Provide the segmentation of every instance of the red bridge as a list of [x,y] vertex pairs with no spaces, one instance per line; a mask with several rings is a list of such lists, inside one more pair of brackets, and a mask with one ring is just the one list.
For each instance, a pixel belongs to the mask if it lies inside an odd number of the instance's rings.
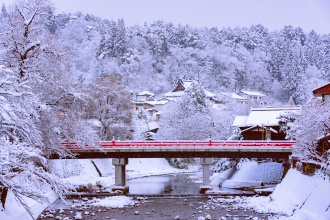
[[[292,146],[297,143],[293,141],[232,141],[210,140],[208,141],[106,141],[98,142],[94,145],[82,144],[82,145],[75,142],[66,142],[62,143],[63,148],[75,154],[77,158],[156,158],[179,157],[183,158],[196,157],[234,158],[287,158],[292,152]],[[56,159],[60,157],[56,154],[51,154],[51,159]]]
[[[111,189],[114,191],[120,190],[127,193],[130,189],[126,185],[126,169],[125,167],[128,163],[128,158],[179,158],[200,157],[200,162],[203,167],[203,183],[200,188],[200,192],[203,193],[210,188],[210,172],[209,167],[212,163],[212,158],[274,158],[283,159],[284,175],[290,167],[290,163],[288,163],[289,155],[292,155],[292,147],[297,142],[287,141],[211,141],[147,141],[143,142],[139,141],[111,141],[97,142],[94,146],[86,144],[79,144],[75,142],[68,142],[62,143],[63,149],[67,150],[74,154],[76,158],[113,158],[112,163],[115,167],[115,186]],[[56,153],[52,153],[49,159],[58,159],[59,155]],[[71,156],[66,159],[73,159]]]

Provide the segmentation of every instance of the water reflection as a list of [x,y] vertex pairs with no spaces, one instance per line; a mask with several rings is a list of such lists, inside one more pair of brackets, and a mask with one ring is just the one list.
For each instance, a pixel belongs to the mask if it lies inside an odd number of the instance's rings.
[[191,174],[174,174],[172,175],[153,176],[134,179],[127,181],[127,185],[129,186],[129,190],[130,194],[198,194],[201,183],[196,181],[192,178]]
[[[157,176],[142,177],[134,179],[127,181],[127,185],[129,186],[129,194],[164,195],[162,194],[183,195],[200,194],[199,191],[201,184],[202,186],[201,175],[203,174],[193,173],[180,173],[178,174],[169,174]],[[246,191],[238,189],[235,189],[220,187],[217,185],[212,185],[212,192],[208,193],[227,195],[241,195],[254,194],[254,191]]]

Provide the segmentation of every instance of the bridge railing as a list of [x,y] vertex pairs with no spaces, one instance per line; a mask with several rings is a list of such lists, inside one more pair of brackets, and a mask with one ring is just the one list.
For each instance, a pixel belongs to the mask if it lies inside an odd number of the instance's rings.
[[61,143],[64,149],[70,150],[81,149],[95,149],[100,148],[98,149],[115,148],[144,148],[149,147],[147,148],[158,147],[176,148],[189,147],[237,147],[235,148],[244,147],[251,147],[255,148],[262,147],[268,147],[289,148],[293,148],[291,147],[297,143],[293,141],[236,141],[214,140],[210,140],[208,141],[101,141],[96,143],[96,146],[85,144],[79,144],[76,142],[65,142]]

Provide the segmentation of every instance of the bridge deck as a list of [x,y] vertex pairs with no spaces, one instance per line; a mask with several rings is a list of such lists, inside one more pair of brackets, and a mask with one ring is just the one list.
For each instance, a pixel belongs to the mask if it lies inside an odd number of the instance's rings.
[[[161,141],[163,142],[156,141],[140,142],[134,141],[130,142],[120,141],[114,141],[110,142],[99,142],[94,146],[86,145],[82,147],[75,142],[69,143],[62,143],[65,149],[76,155],[76,158],[80,159],[85,158],[169,158],[174,157],[187,158],[197,157],[228,158],[287,158],[292,152],[292,146],[296,143],[289,141]],[[56,159],[60,157],[55,153],[50,156],[51,159]]]

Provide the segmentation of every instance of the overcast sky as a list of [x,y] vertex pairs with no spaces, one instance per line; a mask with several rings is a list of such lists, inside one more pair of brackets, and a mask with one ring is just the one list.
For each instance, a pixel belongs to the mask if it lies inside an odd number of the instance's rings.
[[[295,27],[301,27],[307,32],[314,30],[320,34],[325,34],[330,33],[330,0],[53,0],[55,6],[58,12],[75,12],[80,11],[84,13],[90,13],[100,17],[117,20],[122,17],[127,25],[142,24],[146,22],[149,24],[156,20],[172,21],[175,24],[188,24],[197,27],[224,27],[249,26],[260,23],[270,30],[277,30],[281,29],[286,25],[291,25]],[[14,0],[0,0],[0,3],[7,2],[11,2]]]

